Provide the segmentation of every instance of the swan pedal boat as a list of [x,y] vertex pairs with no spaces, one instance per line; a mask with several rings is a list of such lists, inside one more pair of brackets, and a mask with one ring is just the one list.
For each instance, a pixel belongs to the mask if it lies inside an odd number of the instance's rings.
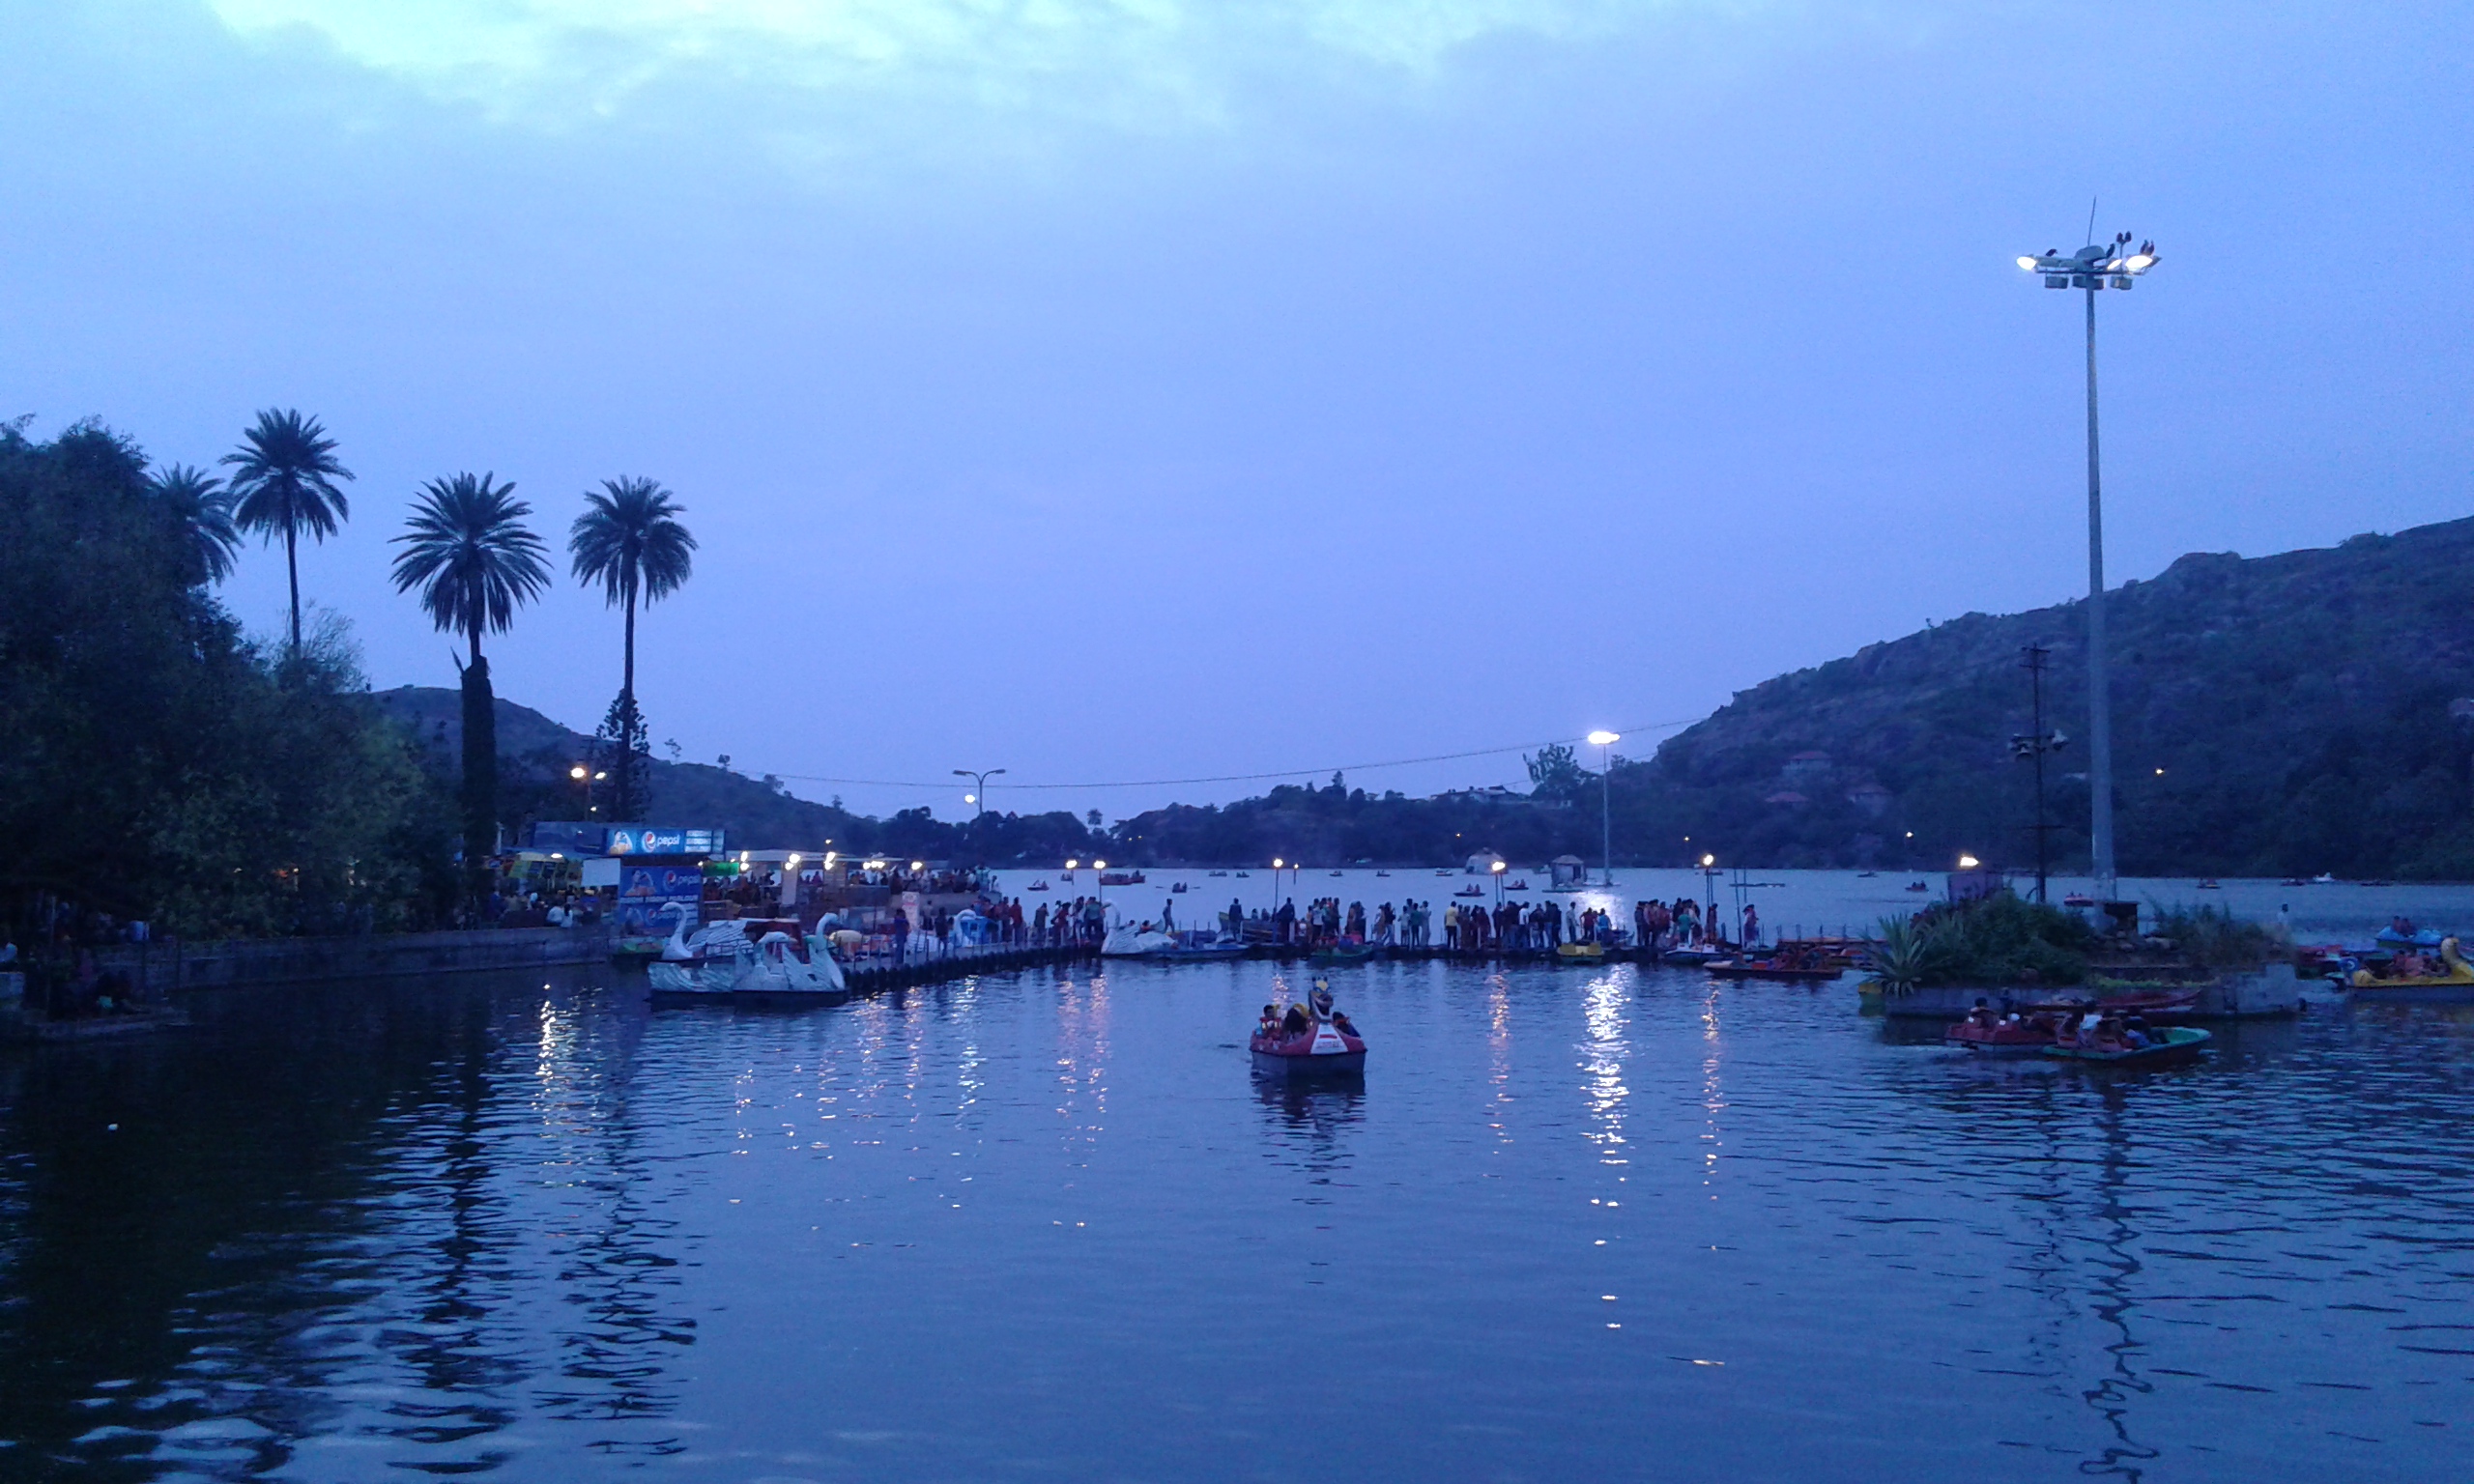
[[744,1003],[842,1004],[851,997],[844,975],[827,939],[812,935],[805,940],[805,955],[790,933],[773,927],[752,942],[746,935],[747,920],[727,920],[688,935],[684,913],[664,948],[662,957],[647,966],[650,987],[655,1000],[673,1003],[726,1001]]
[[1309,1030],[1291,1037],[1256,1035],[1249,1038],[1252,1068],[1255,1075],[1278,1080],[1363,1076],[1366,1046],[1360,1037],[1345,1035],[1328,1023],[1318,1022]]
[[2044,1056],[2099,1064],[2154,1064],[2195,1059],[2212,1040],[2212,1033],[2204,1029],[2181,1026],[2157,1027],[2153,1042],[2145,1047],[2098,1048],[2057,1043],[2044,1047]]

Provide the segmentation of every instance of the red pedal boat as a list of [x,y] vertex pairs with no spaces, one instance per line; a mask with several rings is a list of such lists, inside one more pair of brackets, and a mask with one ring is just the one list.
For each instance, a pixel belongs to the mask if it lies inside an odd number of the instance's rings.
[[1293,1036],[1253,1035],[1250,1042],[1253,1072],[1267,1078],[1286,1080],[1326,1077],[1362,1076],[1366,1058],[1366,1044],[1360,1037],[1343,1033],[1328,1023],[1318,1023]]
[[1967,1019],[1945,1030],[1945,1043],[1963,1047],[1971,1052],[1993,1056],[2038,1056],[2057,1043],[2057,1023],[2043,1015],[1997,1019],[1988,1024]]

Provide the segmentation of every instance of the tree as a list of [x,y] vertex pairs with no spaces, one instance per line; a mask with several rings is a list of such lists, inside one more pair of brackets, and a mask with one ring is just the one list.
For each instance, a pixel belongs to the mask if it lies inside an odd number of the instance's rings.
[[494,474],[473,475],[467,472],[424,484],[403,534],[392,539],[406,548],[393,561],[393,580],[399,592],[420,588],[422,605],[439,629],[466,636],[471,659],[462,667],[464,845],[468,881],[477,874],[482,859],[496,846],[498,791],[494,697],[481,645],[483,632],[504,632],[511,624],[514,609],[536,595],[549,582],[545,544],[521,523],[531,506],[513,498],[513,484],[494,485]]
[[1534,756],[1524,754],[1524,761],[1536,794],[1548,798],[1568,800],[1576,796],[1583,785],[1595,777],[1578,764],[1575,750],[1566,744],[1548,744]]
[[[647,605],[677,589],[690,577],[696,541],[676,517],[684,513],[665,488],[651,479],[631,476],[604,482],[602,493],[587,492],[587,511],[572,524],[569,539],[573,575],[586,585],[602,585],[608,604],[624,608],[624,674],[614,732],[631,756],[644,729],[634,687],[636,608],[640,601]],[[628,821],[642,803],[634,784],[634,768],[616,771],[615,819]]]
[[259,532],[270,544],[279,533],[287,550],[292,650],[297,654],[302,646],[301,604],[297,563],[297,540],[303,530],[321,542],[349,517],[348,500],[334,481],[354,478],[333,456],[336,442],[327,437],[319,420],[293,410],[264,410],[243,436],[243,446],[220,461],[237,468],[229,488],[238,500],[234,518],[240,530]]
[[232,572],[240,537],[234,519],[235,496],[216,478],[192,466],[172,465],[152,478],[151,487],[186,534],[193,572],[191,585],[213,585],[222,582]]

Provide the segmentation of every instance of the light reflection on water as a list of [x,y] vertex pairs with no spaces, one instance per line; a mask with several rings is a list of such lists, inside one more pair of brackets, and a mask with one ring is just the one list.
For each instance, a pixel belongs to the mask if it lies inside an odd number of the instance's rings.
[[203,1001],[193,1034],[0,1059],[0,1478],[379,1480],[419,1470],[546,1481],[621,1476],[661,1461],[710,1478],[1289,1477],[2432,1478],[2468,1476],[2474,1338],[2474,1013],[2401,1006],[2227,1031],[2206,1066],[2129,1076],[1956,1057],[1857,1018],[1851,990],[1733,984],[1667,969],[1372,965],[1330,976],[1374,1047],[1364,1087],[1292,1089],[1250,1080],[1243,1041],[1261,1003],[1293,996],[1272,964],[994,977],[810,1013],[652,1012],[599,978],[271,992]]

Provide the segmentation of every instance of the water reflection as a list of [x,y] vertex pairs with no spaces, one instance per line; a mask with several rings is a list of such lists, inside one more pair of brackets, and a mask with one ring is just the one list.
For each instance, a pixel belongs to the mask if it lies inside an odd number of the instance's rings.
[[1587,1037],[1579,1069],[1584,1072],[1583,1095],[1595,1123],[1584,1136],[1597,1148],[1600,1164],[1617,1167],[1627,1165],[1623,1106],[1629,1092],[1624,1082],[1624,1063],[1629,1049],[1625,1038],[1627,997],[1614,976],[1606,973],[1592,980],[1583,993],[1583,1014]]

